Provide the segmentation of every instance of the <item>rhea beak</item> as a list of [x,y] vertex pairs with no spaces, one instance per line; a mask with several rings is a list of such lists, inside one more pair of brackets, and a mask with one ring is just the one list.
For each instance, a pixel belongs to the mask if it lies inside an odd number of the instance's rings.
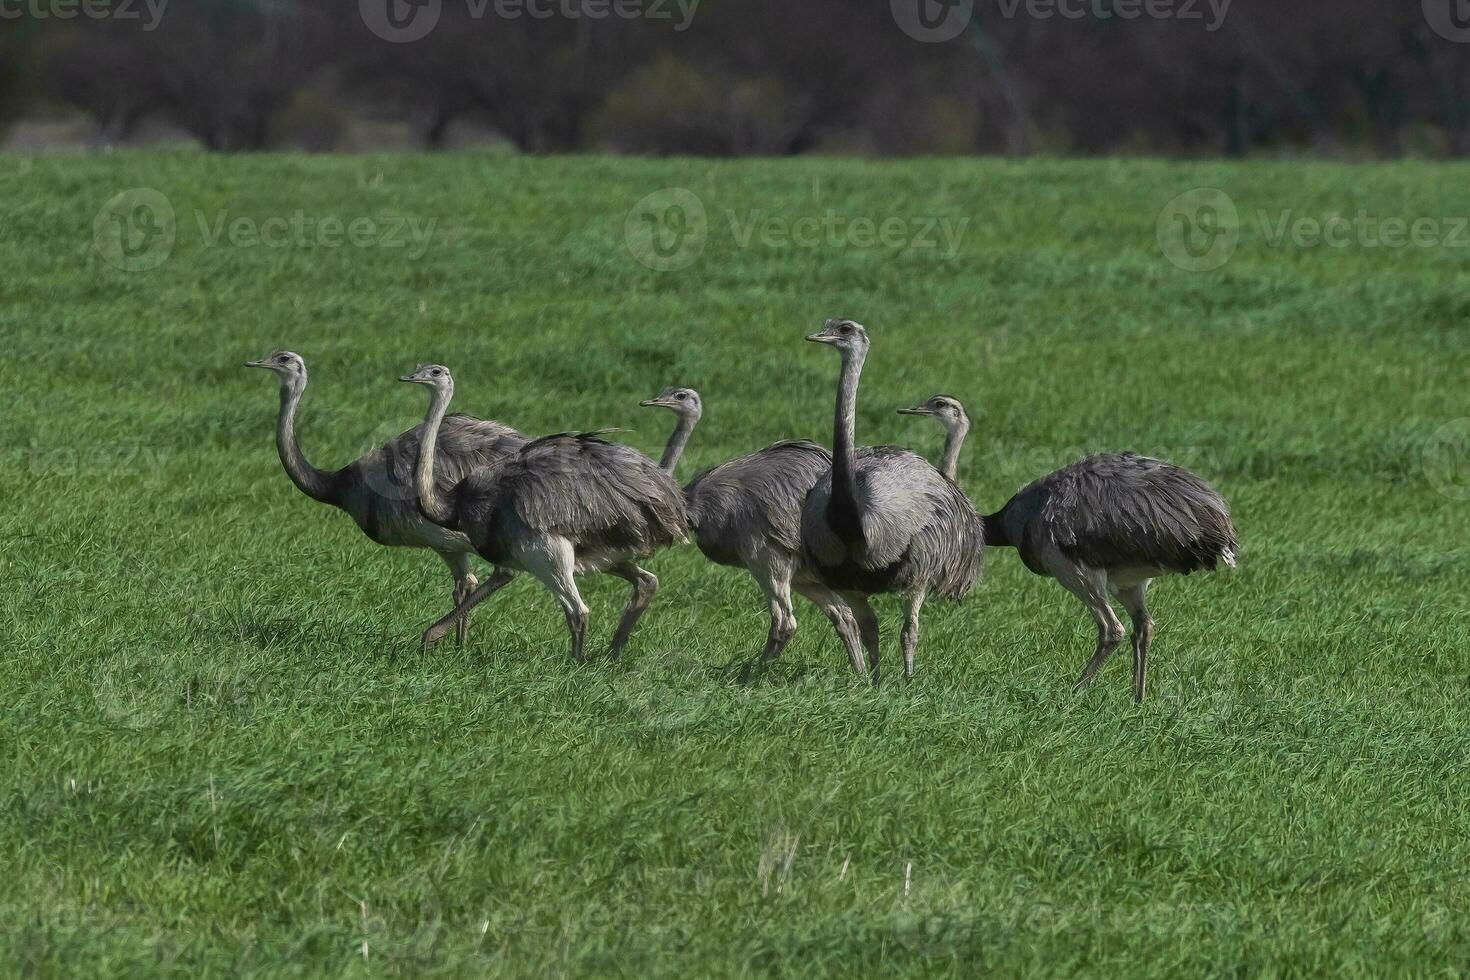
[[244,367],[255,368],[266,368],[270,366],[263,360],[253,360],[244,362]]
[[640,402],[640,407],[660,407],[662,403],[657,399],[647,399]]
[[417,377],[411,375],[409,376],[402,376],[398,379],[400,382],[413,383],[421,383]]
[[808,335],[805,339],[809,342],[829,344],[834,342],[835,338],[825,333],[819,333]]
[[897,410],[897,414],[907,415],[928,416],[935,414],[932,410],[924,407],[915,407],[913,408],[902,408]]

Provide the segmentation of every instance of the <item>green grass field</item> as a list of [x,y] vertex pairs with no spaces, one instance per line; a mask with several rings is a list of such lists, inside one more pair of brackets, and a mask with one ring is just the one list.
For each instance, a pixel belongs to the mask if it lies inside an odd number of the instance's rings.
[[[0,389],[6,391],[0,531],[0,974],[35,975],[448,976],[1458,974],[1468,969],[1470,579],[1470,235],[1470,169],[1431,165],[651,161],[470,156],[328,158],[141,155],[0,160]],[[963,398],[976,421],[960,477],[981,510],[997,508],[1020,484],[1089,450],[1130,448],[1165,455],[1211,479],[1231,502],[1243,544],[1239,571],[1159,582],[1150,701],[1132,705],[1125,649],[1083,698],[1070,695],[1095,634],[1080,604],[1000,550],[964,605],[929,604],[914,684],[899,680],[895,601],[881,602],[888,682],[877,692],[857,683],[825,621],[801,603],[802,630],[774,671],[746,684],[737,669],[764,641],[765,607],[749,579],[682,547],[650,562],[664,585],[622,662],[569,663],[562,617],[547,593],[525,577],[480,610],[470,646],[421,652],[419,631],[446,608],[449,576],[430,553],[385,550],[290,486],[274,454],[275,380],[239,365],[278,346],[302,352],[313,372],[299,427],[311,460],[333,468],[423,417],[424,392],[393,380],[424,359],[455,369],[458,407],[536,432],[609,426],[656,454],[672,418],[636,405],[670,382],[700,388],[707,410],[680,475],[789,436],[827,440],[837,357],[800,339],[833,313],[863,320],[874,336],[858,419],[860,439],[938,450],[938,427],[893,412],[939,390]],[[1219,200],[1181,253],[1165,206],[1199,186],[1227,192],[1240,217],[1233,256],[1205,255]],[[1281,220],[1359,214],[1436,228],[1400,248],[1355,229],[1346,245],[1273,238]],[[588,579],[592,650],[605,645],[626,595],[622,581]],[[664,219],[656,251],[643,239],[649,209]]]

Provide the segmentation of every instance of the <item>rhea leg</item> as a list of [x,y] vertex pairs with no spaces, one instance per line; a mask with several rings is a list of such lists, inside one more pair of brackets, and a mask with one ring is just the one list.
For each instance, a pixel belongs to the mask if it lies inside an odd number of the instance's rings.
[[1124,630],[1108,600],[1106,576],[1102,571],[1084,566],[1070,566],[1056,575],[1058,581],[1081,600],[1092,615],[1098,627],[1098,642],[1094,653],[1073,690],[1078,694],[1087,688],[1098,671],[1124,638]]
[[457,605],[451,612],[434,623],[423,635],[423,644],[426,649],[432,648],[453,628],[467,621],[470,611],[481,602],[512,581],[514,574],[506,569],[497,567],[489,579],[473,588]]
[[[453,602],[456,609],[472,593],[479,584],[477,578],[473,575],[468,553],[461,552],[439,552],[440,556],[449,567],[454,577],[455,585],[453,595]],[[456,644],[461,647],[465,644],[468,633],[470,615],[468,611],[455,622]]]
[[624,562],[609,568],[608,572],[632,583],[632,591],[629,602],[621,618],[608,652],[610,658],[616,660],[627,642],[637,622],[655,595],[659,583],[656,576],[631,562]]
[[797,625],[791,599],[791,566],[784,562],[752,563],[748,568],[767,598],[770,617],[770,625],[766,644],[760,656],[760,663],[768,663],[780,656],[794,635]]
[[879,661],[880,657],[878,620],[866,596],[860,593],[849,593],[844,595],[855,619],[863,645],[867,652],[868,672],[875,687],[880,683]]
[[832,624],[848,655],[854,672],[860,676],[866,675],[867,671],[862,652],[858,628],[852,611],[837,593],[823,586],[813,583],[801,583],[796,586],[797,591],[820,608]]
[[1133,651],[1133,678],[1135,703],[1142,703],[1145,697],[1148,655],[1154,631],[1153,622],[1146,608],[1146,593],[1150,581],[1145,581],[1117,590],[1116,595],[1128,611],[1132,624],[1131,642]]
[[589,613],[581,597],[575,581],[575,551],[571,542],[559,537],[540,541],[524,550],[520,556],[520,564],[551,591],[564,611],[570,635],[570,656],[576,663],[584,660],[583,649]]
[[913,677],[915,653],[919,635],[919,616],[927,593],[921,589],[906,596],[906,614],[901,636],[901,644],[903,653],[905,678],[910,681]]

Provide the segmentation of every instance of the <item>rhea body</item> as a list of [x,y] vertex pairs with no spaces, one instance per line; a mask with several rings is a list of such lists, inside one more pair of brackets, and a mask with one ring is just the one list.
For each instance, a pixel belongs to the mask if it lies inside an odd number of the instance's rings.
[[[1239,546],[1226,501],[1206,481],[1188,470],[1163,461],[1131,453],[1092,455],[1022,487],[1000,510],[983,518],[987,546],[1015,548],[1029,571],[1054,578],[1085,605],[1098,625],[1097,648],[1075,687],[1083,691],[1124,638],[1124,629],[1109,600],[1118,599],[1130,617],[1135,702],[1145,699],[1147,663],[1155,626],[1146,605],[1148,587],[1155,578],[1235,566]],[[961,404],[950,396],[937,395],[908,413],[930,415],[947,429],[945,467],[952,467],[970,423]]]
[[[329,471],[319,469],[306,460],[296,435],[296,414],[309,379],[304,359],[292,351],[277,351],[259,360],[246,362],[248,367],[272,370],[279,378],[280,400],[276,437],[278,453],[286,473],[296,487],[313,500],[344,510],[370,539],[384,546],[425,548],[436,552],[450,569],[454,580],[454,602],[456,606],[479,585],[470,565],[474,549],[465,535],[436,525],[422,515],[415,500],[414,476],[424,427],[410,429],[344,467]],[[445,492],[473,469],[500,460],[524,445],[527,438],[507,425],[466,415],[448,417],[436,446],[436,478]],[[454,622],[459,643],[464,641],[468,627],[468,616]]]
[[[866,669],[877,684],[879,668],[878,622],[867,599],[873,594],[896,593],[904,597],[905,619],[901,637],[905,675],[912,678],[922,605],[930,592],[955,601],[963,597],[980,577],[984,548],[980,515],[957,485],[919,455],[897,446],[855,447],[855,420],[859,379],[870,345],[865,328],[851,320],[833,319],[807,340],[835,347],[841,354],[841,372],[836,401],[831,469],[814,486],[802,506],[801,537],[806,563],[821,583],[840,594],[852,608],[867,655]],[[854,669],[864,672],[863,664],[854,658]]]
[[[841,597],[803,570],[800,534],[801,511],[806,496],[831,466],[832,456],[825,448],[805,440],[782,441],[706,470],[685,486],[682,491],[692,537],[702,553],[713,562],[746,570],[760,587],[767,600],[771,625],[759,661],[768,662],[779,656],[798,629],[792,602],[793,589],[817,605],[832,623],[851,658],[860,659],[856,623]],[[692,432],[702,416],[702,402],[697,390],[672,386],[641,405],[668,409],[676,414],[677,423],[659,464],[672,478]]]
[[439,365],[423,365],[402,380],[427,386],[432,391],[415,476],[418,507],[433,524],[465,534],[477,553],[497,566],[495,574],[463,600],[458,609],[429,628],[423,639],[430,646],[445,634],[457,615],[462,615],[509,582],[517,570],[531,574],[551,591],[566,614],[573,660],[582,660],[589,613],[574,579],[580,574],[604,571],[627,580],[633,589],[608,653],[617,657],[657,590],[659,580],[636,563],[685,537],[687,528],[682,500],[671,478],[648,457],[627,446],[605,441],[594,433],[563,433],[532,440],[492,465],[476,469],[442,491],[435,448],[455,386],[449,370]]

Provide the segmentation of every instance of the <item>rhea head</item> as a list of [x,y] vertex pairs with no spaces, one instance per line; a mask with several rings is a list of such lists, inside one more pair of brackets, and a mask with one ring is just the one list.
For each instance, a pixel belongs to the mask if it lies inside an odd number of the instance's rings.
[[400,381],[428,386],[438,392],[452,393],[454,386],[453,378],[448,368],[437,364],[419,364],[413,373],[400,377]]
[[869,345],[868,334],[862,325],[852,320],[844,318],[828,318],[820,332],[808,335],[806,339],[811,342],[827,344],[837,348],[845,360],[855,356],[860,358],[866,355]]
[[955,397],[945,394],[936,394],[922,403],[911,408],[898,409],[898,414],[933,417],[948,431],[954,431],[969,428],[970,420],[962,404]]
[[671,386],[663,389],[657,396],[640,402],[641,407],[662,407],[674,411],[680,418],[696,421],[702,416],[702,404],[699,394],[691,388]]
[[246,367],[272,370],[277,374],[283,388],[297,388],[305,385],[307,376],[306,365],[300,355],[290,351],[278,350],[263,358],[244,362]]

